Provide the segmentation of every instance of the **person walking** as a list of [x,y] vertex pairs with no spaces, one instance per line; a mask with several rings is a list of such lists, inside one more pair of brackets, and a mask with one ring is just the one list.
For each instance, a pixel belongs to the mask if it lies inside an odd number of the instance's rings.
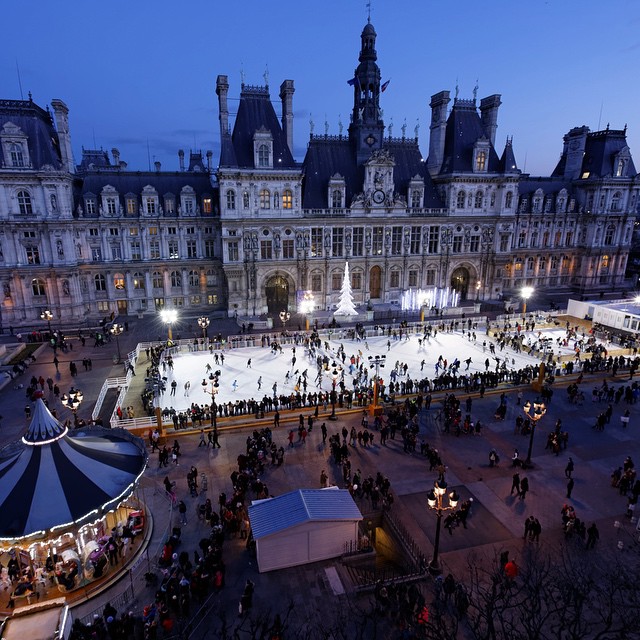
[[594,548],[596,543],[599,539],[599,532],[595,523],[592,523],[590,527],[587,530],[587,534],[586,549]]
[[182,525],[186,525],[187,523],[187,516],[186,518],[187,509],[186,505],[183,500],[180,500],[178,504],[178,511],[180,515],[180,520]]
[[574,480],[573,478],[569,478],[569,480],[567,484],[567,498],[571,498],[572,491],[574,487]]
[[565,477],[567,478],[571,478],[573,470],[574,470],[574,463],[572,457],[569,457],[569,459],[565,469]]
[[531,525],[530,538],[531,542],[539,542],[539,537],[542,530],[541,524],[537,518],[535,518],[533,524]]
[[524,500],[529,489],[529,484],[528,479],[529,478],[525,477],[521,479],[520,486],[520,500]]
[[202,446],[207,446],[205,433],[203,429],[200,430],[200,431],[198,448]]
[[531,514],[525,521],[524,528],[524,532],[523,539],[531,538],[530,537],[531,533],[533,525],[534,525],[534,518]]
[[322,440],[323,444],[327,443],[326,442],[327,434],[327,428],[325,423],[323,422],[321,426]]
[[274,428],[276,428],[280,426],[280,414],[278,410],[275,411],[273,423],[274,423]]
[[515,472],[512,477],[512,485],[510,495],[513,495],[515,489],[516,496],[520,496],[520,477],[519,472]]

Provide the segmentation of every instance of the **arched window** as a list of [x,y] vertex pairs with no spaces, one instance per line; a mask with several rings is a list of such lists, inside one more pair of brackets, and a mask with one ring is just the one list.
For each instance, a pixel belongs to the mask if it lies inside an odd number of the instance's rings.
[[10,149],[11,165],[14,167],[24,167],[24,160],[22,148],[19,144],[10,144],[9,151]]
[[288,189],[283,190],[282,199],[282,208],[285,209],[292,209],[292,191]]
[[482,208],[483,198],[483,192],[481,191],[477,191],[475,195],[475,199],[474,206],[476,208]]
[[336,189],[332,191],[332,208],[341,208],[342,206],[342,192],[340,189]]
[[249,209],[250,203],[250,199],[248,191],[244,191],[243,194],[243,208],[245,209]]
[[615,235],[615,226],[613,225],[609,225],[606,229],[605,234],[604,243],[606,246],[610,246],[613,244]]
[[133,273],[133,285],[134,289],[139,290],[145,290],[145,283],[144,274],[138,272]]
[[35,278],[31,281],[32,292],[34,296],[46,296],[46,285],[43,279]]
[[195,288],[199,287],[199,272],[194,270],[190,270],[192,271],[189,271],[188,279],[189,285],[190,287]]
[[26,215],[31,215],[33,212],[31,197],[29,193],[24,190],[22,190],[17,193],[17,197],[19,209],[21,214]]
[[262,167],[262,168],[270,166],[269,147],[265,144],[261,144],[258,149],[258,167]]
[[124,290],[125,288],[125,279],[123,274],[117,273],[114,277],[114,285],[115,289],[120,290]]
[[103,274],[98,274],[94,276],[95,290],[98,291],[106,291],[106,280]]
[[621,193],[619,192],[615,192],[612,197],[611,206],[611,211],[616,212],[620,211],[621,197]]
[[176,271],[172,271],[170,275],[171,281],[171,286],[175,288],[176,287],[181,287],[182,283],[182,280],[180,272]]
[[457,200],[456,207],[460,209],[465,207],[465,201],[466,195],[464,190],[462,190],[458,192],[457,196]]
[[163,287],[163,276],[161,272],[155,271],[152,274],[152,284],[153,288],[158,289],[162,289]]
[[226,199],[227,209],[231,210],[235,210],[236,198],[235,191],[233,190],[227,190],[226,195]]
[[509,209],[512,207],[513,203],[513,192],[509,191],[506,195],[505,202],[505,208]]
[[268,189],[262,189],[259,194],[260,202],[260,209],[270,209],[270,193]]
[[602,256],[601,265],[602,269],[607,269],[609,268],[609,264],[610,258],[608,255],[604,255]]

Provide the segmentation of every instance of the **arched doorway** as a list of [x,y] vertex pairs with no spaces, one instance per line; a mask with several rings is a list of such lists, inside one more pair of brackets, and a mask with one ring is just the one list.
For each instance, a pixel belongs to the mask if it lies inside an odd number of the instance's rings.
[[369,283],[370,299],[377,299],[381,297],[381,269],[378,265],[371,268],[370,273]]
[[450,285],[452,289],[458,293],[460,297],[460,302],[467,299],[469,283],[469,271],[464,267],[458,267],[453,272],[451,276],[451,281]]
[[288,311],[289,299],[289,285],[287,279],[281,276],[272,276],[267,282],[265,289],[268,311],[269,314],[278,314],[282,311]]

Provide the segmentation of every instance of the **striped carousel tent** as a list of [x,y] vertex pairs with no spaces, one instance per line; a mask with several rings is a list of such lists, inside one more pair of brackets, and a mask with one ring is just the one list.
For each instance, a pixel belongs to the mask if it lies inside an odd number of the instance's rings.
[[44,536],[53,528],[60,532],[99,518],[130,495],[146,466],[146,450],[142,441],[123,430],[113,430],[92,426],[71,432],[53,417],[41,398],[36,400],[31,425],[23,439],[0,450],[0,538],[5,540]]

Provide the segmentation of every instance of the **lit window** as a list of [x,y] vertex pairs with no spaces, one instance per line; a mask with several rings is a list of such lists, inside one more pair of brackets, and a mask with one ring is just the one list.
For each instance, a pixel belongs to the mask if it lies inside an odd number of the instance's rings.
[[144,290],[145,288],[145,282],[144,275],[141,273],[137,272],[133,274],[133,285],[134,289],[140,290]]
[[609,266],[609,261],[610,259],[608,255],[603,255],[602,258],[601,262],[601,266],[603,269],[607,269]]
[[125,280],[123,275],[121,274],[116,274],[114,277],[114,287],[119,290],[124,290],[125,286]]
[[212,213],[212,201],[210,197],[207,197],[203,198],[203,213]]
[[137,211],[136,200],[132,198],[129,198],[126,200],[127,214],[132,215],[136,214]]
[[476,155],[476,171],[485,171],[486,165],[486,152],[484,151],[478,151]]
[[[282,198],[282,209],[292,209],[292,203],[293,199],[291,190],[287,189],[283,191]],[[248,208],[248,205],[244,208]]]

